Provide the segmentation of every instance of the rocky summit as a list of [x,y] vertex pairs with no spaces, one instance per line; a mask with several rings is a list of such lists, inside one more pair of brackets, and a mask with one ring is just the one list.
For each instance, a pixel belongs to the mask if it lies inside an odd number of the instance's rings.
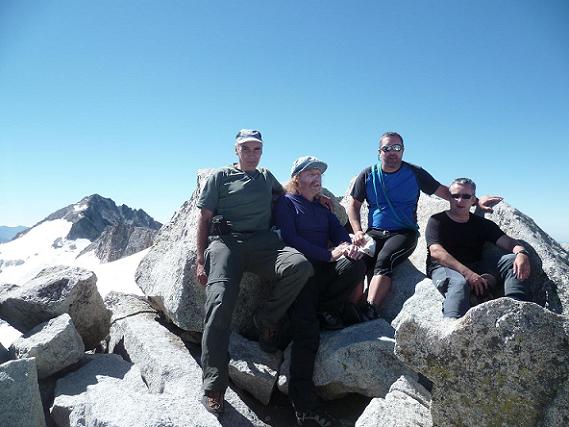
[[[263,301],[269,286],[250,273],[242,278],[240,299],[233,316],[229,361],[231,385],[226,394],[226,412],[219,420],[201,406],[200,334],[202,330],[204,290],[195,279],[197,201],[210,170],[199,171],[197,190],[155,237],[135,276],[144,296],[111,292],[103,299],[97,292],[97,276],[88,270],[61,266],[45,270],[29,281],[18,285],[0,284],[0,318],[23,332],[22,338],[0,346],[0,425],[33,426],[129,427],[134,426],[290,426],[296,423],[287,398],[290,345],[283,339],[281,351],[268,355],[259,348],[250,316]],[[421,237],[415,253],[393,271],[394,285],[381,311],[382,319],[323,333],[315,364],[314,382],[327,410],[340,419],[338,425],[407,427],[420,426],[522,426],[553,427],[569,425],[569,261],[566,251],[527,216],[503,202],[488,216],[512,237],[523,240],[530,254],[533,302],[518,302],[505,297],[473,306],[461,320],[442,318],[442,297],[425,273],[426,241]],[[421,195],[418,212],[422,237],[428,216],[447,208],[446,202]],[[137,225],[127,223],[114,231],[105,230],[100,240],[128,243],[117,245],[127,250]],[[85,206],[78,204],[60,215],[78,219]],[[102,244],[91,247],[101,256],[114,257]],[[339,218],[347,219],[341,206],[336,206]],[[111,209],[100,218],[112,219]]]

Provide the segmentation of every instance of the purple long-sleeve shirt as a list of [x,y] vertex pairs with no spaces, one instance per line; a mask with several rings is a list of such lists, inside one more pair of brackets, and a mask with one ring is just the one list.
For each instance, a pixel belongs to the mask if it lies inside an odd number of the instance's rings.
[[310,202],[301,195],[287,193],[278,199],[274,211],[275,223],[280,228],[282,237],[286,244],[295,248],[311,260],[329,262],[331,257],[328,247],[330,241],[335,246],[343,242],[351,242],[349,235],[339,222],[335,215],[317,201]]

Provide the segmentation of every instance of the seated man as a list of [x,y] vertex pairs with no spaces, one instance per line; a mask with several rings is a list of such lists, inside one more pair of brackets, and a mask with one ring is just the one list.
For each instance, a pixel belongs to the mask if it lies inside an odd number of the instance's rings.
[[[206,287],[205,317],[202,341],[203,395],[202,402],[208,411],[218,416],[224,411],[224,392],[228,385],[228,349],[232,316],[239,292],[239,286],[244,271],[250,271],[273,283],[271,295],[253,318],[261,333],[259,341],[263,350],[273,352],[277,350],[276,331],[280,322],[308,279],[313,273],[312,266],[297,250],[285,246],[275,233],[270,230],[273,194],[280,195],[285,191],[275,177],[266,169],[258,167],[262,152],[263,142],[260,131],[242,129],[236,136],[235,150],[239,163],[215,171],[207,180],[197,205],[200,210],[198,218],[196,272],[199,283]],[[215,230],[209,230],[215,214]]]
[[[477,296],[482,296],[488,288],[496,284],[504,284],[504,296],[523,301],[529,301],[529,291],[526,280],[530,274],[530,264],[528,254],[522,245],[505,234],[494,222],[470,213],[470,209],[476,202],[475,192],[476,184],[468,178],[460,178],[453,181],[449,188],[451,196],[449,210],[434,215],[429,219],[426,230],[426,240],[428,249],[427,266],[427,273],[437,288],[445,297],[443,308],[444,317],[461,318],[470,307],[470,299],[471,289]],[[485,241],[493,243],[505,250],[514,253],[502,256],[499,260],[493,260],[483,257],[482,249]]]
[[[314,363],[319,344],[320,326],[325,329],[338,329],[342,327],[341,313],[347,297],[358,282],[363,278],[365,267],[357,246],[351,244],[351,239],[334,214],[328,209],[322,206],[316,199],[321,193],[321,175],[327,168],[327,164],[314,157],[308,156],[300,158],[294,162],[291,173],[291,180],[286,187],[288,192],[277,201],[274,214],[276,223],[280,229],[284,242],[302,252],[312,264],[315,274],[308,281],[298,296],[291,309],[292,340],[289,391],[289,397],[296,413],[298,425],[331,425],[332,419],[321,410],[313,381]],[[330,249],[329,241],[335,246]]]

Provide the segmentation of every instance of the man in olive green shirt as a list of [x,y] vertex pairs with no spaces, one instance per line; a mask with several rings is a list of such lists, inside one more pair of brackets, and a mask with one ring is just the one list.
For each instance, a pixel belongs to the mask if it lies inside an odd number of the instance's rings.
[[[202,342],[203,396],[202,402],[208,411],[218,416],[223,412],[224,393],[228,385],[228,351],[231,319],[239,291],[239,285],[244,271],[250,271],[273,283],[270,297],[257,312],[253,319],[260,331],[259,341],[264,351],[276,351],[276,331],[283,316],[313,272],[311,264],[297,250],[285,246],[276,234],[270,230],[273,195],[281,195],[285,191],[268,169],[258,168],[264,142],[259,131],[243,129],[237,134],[235,148],[239,163],[218,170],[208,179],[197,205],[200,210],[198,221],[196,273],[199,283],[206,287],[205,320]],[[214,223],[211,232],[212,218]]]

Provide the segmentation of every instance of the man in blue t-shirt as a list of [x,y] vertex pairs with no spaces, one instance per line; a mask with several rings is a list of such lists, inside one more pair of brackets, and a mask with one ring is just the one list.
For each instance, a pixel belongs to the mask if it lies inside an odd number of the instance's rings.
[[[479,298],[498,284],[504,287],[504,296],[523,301],[528,301],[530,292],[527,283],[530,273],[530,265],[528,253],[522,244],[506,235],[495,223],[482,217],[471,214],[470,209],[476,202],[475,190],[476,186],[474,182],[467,178],[454,179],[449,188],[451,194],[450,209],[431,216],[426,227],[426,238],[428,250],[427,273],[437,288],[445,297],[443,308],[444,317],[455,318],[462,317],[470,307],[470,295],[472,290]],[[483,254],[483,244],[489,242],[511,253],[499,258]]]
[[[420,191],[430,195],[434,194],[446,200],[451,199],[448,187],[442,185],[426,171],[420,167],[403,161],[404,145],[403,139],[397,132],[387,132],[381,136],[379,143],[379,163],[362,171],[356,179],[351,192],[352,200],[348,209],[348,216],[355,235],[354,244],[362,245],[366,239],[361,223],[360,211],[362,203],[366,201],[369,209],[367,234],[376,241],[375,255],[369,259],[368,269],[374,272],[369,284],[363,316],[370,320],[377,318],[379,308],[390,290],[392,282],[391,276],[394,267],[409,257],[415,249],[418,238],[418,229],[416,212]],[[491,211],[491,207],[498,203],[503,198],[484,196],[480,204],[481,209]]]

